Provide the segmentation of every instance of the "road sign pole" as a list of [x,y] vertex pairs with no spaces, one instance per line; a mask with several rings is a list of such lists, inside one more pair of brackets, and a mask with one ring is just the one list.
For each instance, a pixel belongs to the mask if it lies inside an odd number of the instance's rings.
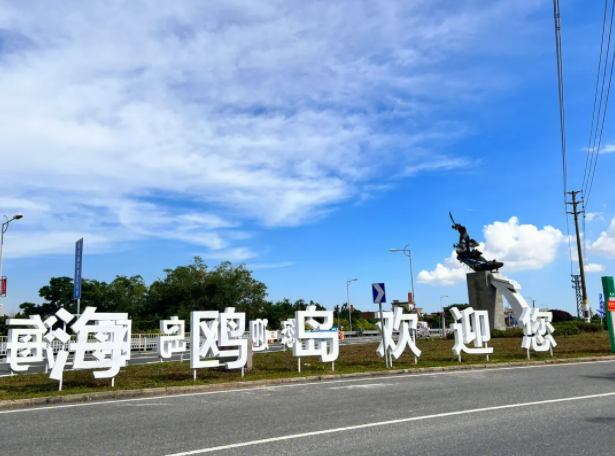
[[605,312],[605,318],[607,321],[607,325],[609,332],[610,344],[612,353],[615,353],[615,288],[614,281],[612,276],[602,277],[602,283],[604,296]]
[[384,352],[385,368],[389,368],[388,361],[388,356],[385,338],[383,312],[382,303],[379,303],[380,318],[381,328],[382,340]]

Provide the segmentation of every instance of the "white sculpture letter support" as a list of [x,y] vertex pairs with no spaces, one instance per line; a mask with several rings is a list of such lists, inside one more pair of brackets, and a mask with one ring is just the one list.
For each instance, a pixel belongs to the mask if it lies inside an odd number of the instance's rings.
[[551,323],[552,321],[552,313],[535,309],[528,308],[523,311],[521,319],[524,335],[522,345],[523,348],[529,351],[531,349],[537,352],[545,352],[550,350],[557,345],[552,335],[554,328]]
[[281,343],[285,349],[293,347],[296,339],[296,323],[295,319],[289,319],[282,322],[281,339]]
[[[376,353],[381,357],[384,357],[386,352],[390,350],[391,355],[396,359],[400,357],[407,346],[414,355],[418,358],[422,352],[416,345],[415,338],[418,320],[418,315],[414,314],[404,314],[402,308],[398,307],[393,312],[389,311],[383,313],[382,318],[384,322],[384,341],[385,347],[381,341]],[[393,339],[393,331],[399,331],[399,339],[396,345]],[[382,330],[380,322],[376,323],[382,337]],[[410,331],[413,331],[412,335]]]
[[[450,309],[456,322],[451,325],[451,329],[453,329],[455,338],[455,344],[453,348],[453,352],[461,361],[461,352],[472,354],[483,354],[487,355],[493,353],[493,347],[489,347],[485,344],[490,340],[490,330],[487,311],[475,311],[471,308],[467,308],[460,312],[456,307]],[[474,348],[470,348],[465,345],[474,342]]]
[[252,348],[253,352],[259,352],[264,351],[268,349],[267,328],[268,319],[257,319],[250,322],[250,337],[252,341]]
[[177,316],[173,316],[170,320],[160,320],[160,331],[161,335],[158,340],[158,351],[160,358],[166,359],[170,359],[174,353],[182,353],[186,351],[185,334],[185,323],[183,320],[179,320]]
[[40,316],[34,315],[27,319],[8,319],[7,324],[9,326],[6,361],[9,365],[12,372],[23,372],[27,371],[31,364],[43,361],[46,348],[46,344],[43,337],[47,329],[43,323]]
[[[333,362],[338,358],[339,350],[339,340],[337,331],[332,331],[334,319],[333,311],[317,311],[315,306],[308,306],[306,311],[299,311],[295,312],[296,331],[296,338],[293,348],[293,356],[297,357],[306,356],[320,356],[322,362]],[[315,320],[315,318],[324,318],[322,323]],[[306,325],[314,331],[306,331]]]
[[[222,314],[216,311],[197,311],[191,313],[191,369],[218,367],[223,364],[227,369],[235,369],[244,367],[247,361],[247,339],[242,338],[245,331],[245,313],[236,313],[234,308],[226,308]],[[237,358],[221,363],[220,358]]]

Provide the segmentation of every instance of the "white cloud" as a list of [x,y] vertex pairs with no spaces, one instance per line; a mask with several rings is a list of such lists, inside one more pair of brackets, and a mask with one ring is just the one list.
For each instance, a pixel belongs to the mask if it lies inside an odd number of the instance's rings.
[[[615,152],[615,143],[609,143],[600,147],[600,154],[605,154]],[[588,151],[593,149],[584,148],[583,150]]]
[[590,244],[589,251],[593,254],[609,258],[615,258],[615,217],[611,221],[609,228],[601,233],[597,240]]
[[587,263],[589,264],[585,264],[584,269],[586,273],[588,273],[601,272],[605,270],[605,265],[593,263]]
[[[495,222],[484,227],[483,232],[486,241],[478,246],[487,260],[496,259],[505,263],[505,271],[541,269],[554,261],[559,246],[565,238],[561,231],[550,226],[539,229],[535,226],[530,224],[520,225],[517,217],[513,217],[507,222]],[[454,251],[445,261],[443,265],[439,263],[433,271],[421,271],[418,277],[418,282],[436,286],[449,286],[457,284],[464,280],[468,270],[459,268],[460,263],[456,259],[456,255]]]
[[594,220],[602,220],[604,214],[601,212],[590,212],[585,214],[585,219],[588,223],[593,221]]
[[422,270],[417,277],[417,281],[420,283],[427,284],[433,286],[452,286],[465,280],[466,275],[469,271],[469,268],[468,268],[457,260],[455,252],[453,252],[450,257],[445,260],[443,264],[438,263],[433,271]]
[[[63,2],[61,8],[50,8],[44,1],[10,2],[0,0],[0,87],[10,88],[0,96],[0,135],[3,190],[0,196],[0,207],[28,211],[22,230],[34,225],[41,235],[39,253],[58,248],[54,239],[80,233],[117,242],[154,237],[179,240],[206,247],[216,256],[226,249],[238,249],[233,229],[253,221],[264,226],[295,226],[324,216],[342,201],[367,197],[374,183],[402,168],[406,175],[463,168],[472,164],[471,159],[445,154],[446,146],[468,135],[468,127],[448,114],[455,105],[478,102],[511,83],[487,64],[489,56],[506,53],[505,40],[519,44],[534,34],[529,16],[541,7],[533,0],[504,0],[486,5],[466,0],[439,9],[421,2],[341,0],[337,2],[277,1],[256,4],[247,0],[202,3],[189,1]],[[12,255],[35,254],[35,250],[20,244]],[[481,59],[464,59],[482,51]],[[504,30],[497,24],[503,21],[510,25]]]
[[253,270],[266,269],[282,268],[291,266],[295,264],[295,262],[285,261],[287,262],[271,263],[258,263],[248,264],[246,267]]

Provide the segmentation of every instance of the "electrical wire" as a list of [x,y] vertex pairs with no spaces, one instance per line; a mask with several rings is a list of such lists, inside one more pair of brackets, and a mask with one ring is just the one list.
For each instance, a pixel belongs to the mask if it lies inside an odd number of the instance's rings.
[[[585,188],[586,181],[589,174],[589,158],[593,152],[591,147],[592,139],[594,135],[594,128],[597,128],[596,115],[596,107],[598,96],[598,89],[600,85],[600,75],[602,67],[602,61],[604,42],[604,34],[606,26],[607,13],[608,9],[608,0],[605,0],[601,38],[601,42],[598,68],[596,74],[596,81],[592,119],[590,127],[590,134],[588,140],[588,144],[582,184],[581,188]],[[605,62],[606,67],[607,62]]]
[[561,24],[559,0],[553,0],[554,11],[555,38],[557,65],[558,87],[560,118],[561,147],[562,151],[562,167],[563,181],[564,211],[566,222],[568,243],[569,245],[569,255],[571,276],[573,273],[572,248],[570,234],[569,218],[567,208],[567,165],[566,148],[565,125],[564,83],[563,76],[563,63],[561,37]]
[[[584,203],[584,209],[587,207],[593,186],[593,184],[597,167],[602,141],[604,126],[608,110],[609,99],[615,61],[615,48],[614,46],[613,55],[611,58],[610,71],[604,109],[602,112],[602,117],[599,136],[598,135],[598,129],[596,123],[596,129],[590,162],[591,176],[586,183]],[[606,73],[608,64],[611,36],[615,11],[615,0],[612,4],[609,32],[609,39],[607,45],[606,61],[605,63],[602,84],[602,91],[603,91],[606,78]],[[600,102],[602,103],[602,93]],[[598,116],[600,119],[600,109]],[[599,118],[597,122],[601,122]],[[597,141],[597,148],[596,145],[596,139]]]

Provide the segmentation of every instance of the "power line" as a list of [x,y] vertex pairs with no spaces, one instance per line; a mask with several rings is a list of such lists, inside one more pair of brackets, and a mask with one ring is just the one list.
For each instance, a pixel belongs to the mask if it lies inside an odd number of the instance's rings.
[[[600,129],[597,149],[596,146],[596,139],[598,131],[596,123],[596,129],[592,151],[592,155],[590,159],[591,178],[586,183],[585,198],[584,209],[587,205],[592,191],[595,174],[597,167],[598,159],[600,152],[603,134],[604,126],[607,114],[612,80],[615,60],[615,47],[614,50],[614,54],[611,58],[610,73],[606,96]],[[613,1],[612,5],[609,32],[609,37],[607,45],[606,61],[605,63],[602,84],[602,92],[604,89],[604,85],[606,77],[606,72],[608,64],[611,36],[615,11],[615,1]],[[598,117],[600,117],[600,109],[599,111]],[[600,102],[602,102],[602,93]]]
[[562,159],[563,189],[564,203],[564,212],[566,220],[567,233],[569,248],[569,255],[571,274],[573,273],[572,259],[572,249],[570,235],[569,219],[567,209],[567,166],[566,149],[565,126],[564,82],[563,79],[563,63],[561,37],[561,21],[559,0],[553,0],[556,50],[557,65],[558,87],[560,118],[560,129],[561,137]]
[[[604,34],[606,26],[606,22],[608,6],[608,0],[605,0],[605,5],[604,9],[602,30],[600,51],[598,67],[596,75],[596,81],[592,119],[590,127],[590,134],[588,140],[588,144],[585,164],[585,168],[583,176],[582,187],[584,190],[587,178],[589,174],[588,169],[589,159],[592,153],[591,145],[594,134],[594,129],[596,116],[596,106],[598,95],[598,88],[600,84],[600,74],[602,67],[602,60],[604,41]],[[607,58],[608,60],[608,53]]]

